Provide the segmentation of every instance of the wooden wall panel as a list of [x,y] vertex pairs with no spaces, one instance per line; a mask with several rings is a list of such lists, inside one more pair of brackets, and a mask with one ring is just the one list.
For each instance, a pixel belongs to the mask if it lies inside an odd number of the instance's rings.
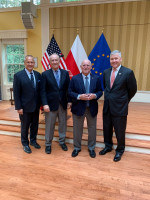
[[138,90],[145,90],[150,91],[150,27],[150,0],[144,0],[146,1],[141,1],[118,3],[91,5],[76,6],[60,8],[50,8],[50,39],[54,30],[55,37],[65,57],[67,56],[70,49],[74,41],[77,34],[77,29],[79,29],[79,36],[88,56],[91,51],[98,40],[104,27],[103,32],[105,36],[109,46],[111,50],[118,49],[122,52],[123,61],[123,65],[124,65],[134,70],[138,83]]

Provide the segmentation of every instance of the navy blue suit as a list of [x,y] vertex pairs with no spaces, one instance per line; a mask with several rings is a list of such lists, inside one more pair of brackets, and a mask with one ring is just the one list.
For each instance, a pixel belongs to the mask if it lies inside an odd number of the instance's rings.
[[32,85],[31,81],[28,76],[25,70],[25,69],[21,71],[20,71],[14,75],[13,90],[14,92],[15,108],[17,110],[23,109],[23,115],[20,115],[21,125],[21,141],[23,146],[25,146],[29,144],[28,137],[28,130],[30,126],[30,141],[31,143],[35,143],[38,129],[39,113],[39,110],[41,102],[40,93],[40,88],[41,76],[39,72],[35,71],[34,70],[34,74],[36,82],[36,86],[35,89]]
[[52,69],[51,69],[42,73],[42,89],[41,93],[42,97],[42,104],[45,105],[49,105],[51,111],[57,111],[59,107],[59,105],[60,103],[64,110],[68,109],[67,108],[68,98],[68,87],[70,80],[68,72],[66,70],[60,69],[60,86],[58,87],[56,80],[53,73]]
[[[77,115],[78,116],[82,116],[84,113],[86,109],[86,101],[81,100],[77,100],[78,95],[80,94],[84,94],[86,93],[83,78],[81,73],[73,77],[70,83],[69,90],[69,96],[72,100],[72,107],[71,109],[72,113]],[[97,101],[102,95],[101,83],[99,77],[91,74],[90,89],[90,93],[92,93],[96,94],[97,98],[92,100],[89,102],[89,106],[90,112],[93,117],[97,115],[98,111],[98,103]]]

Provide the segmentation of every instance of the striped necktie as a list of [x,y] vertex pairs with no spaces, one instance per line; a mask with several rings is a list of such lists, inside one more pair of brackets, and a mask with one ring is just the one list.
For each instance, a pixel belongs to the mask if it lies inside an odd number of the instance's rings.
[[31,82],[34,89],[35,87],[34,81],[33,72],[30,73],[31,77]]
[[112,88],[113,84],[115,80],[115,73],[116,69],[113,69],[111,76],[110,88]]

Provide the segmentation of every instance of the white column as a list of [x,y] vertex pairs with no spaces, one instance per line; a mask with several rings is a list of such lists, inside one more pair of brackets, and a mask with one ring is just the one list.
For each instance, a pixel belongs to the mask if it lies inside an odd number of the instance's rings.
[[41,3],[40,7],[41,5],[41,35],[42,39],[41,37],[42,43],[42,55],[43,55],[49,43],[49,7],[47,6],[49,2],[49,0],[42,0]]

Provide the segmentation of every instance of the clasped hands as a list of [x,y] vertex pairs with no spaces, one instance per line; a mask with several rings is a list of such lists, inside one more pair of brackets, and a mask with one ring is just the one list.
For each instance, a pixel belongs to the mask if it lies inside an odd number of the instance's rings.
[[81,100],[87,100],[85,101],[90,100],[96,99],[96,95],[92,93],[88,93],[90,94],[81,94],[79,98]]

